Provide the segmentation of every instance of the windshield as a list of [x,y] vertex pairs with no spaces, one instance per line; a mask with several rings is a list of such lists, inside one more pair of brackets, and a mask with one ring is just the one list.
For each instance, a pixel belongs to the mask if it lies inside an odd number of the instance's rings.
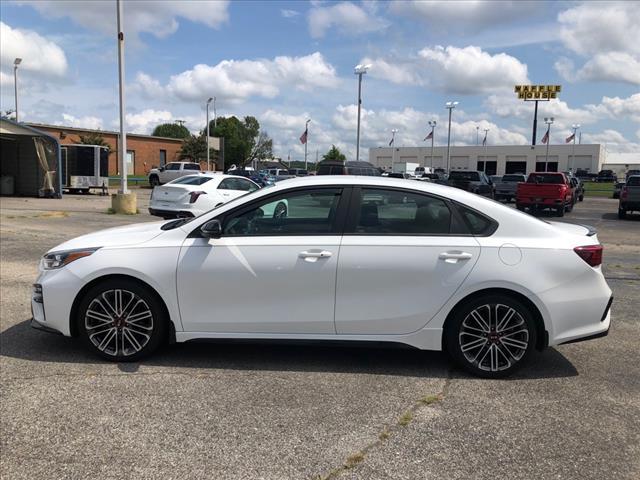
[[501,178],[503,182],[522,182],[525,180],[523,175],[505,175]]
[[629,178],[626,185],[629,186],[640,186],[640,176],[633,176]]
[[473,181],[479,181],[480,179],[479,173],[477,172],[455,171],[451,171],[453,172],[450,172],[449,178],[455,179],[459,179]]
[[190,176],[185,176],[168,183],[172,184],[195,185],[201,185],[211,180],[211,177],[204,176],[198,175],[188,175]]

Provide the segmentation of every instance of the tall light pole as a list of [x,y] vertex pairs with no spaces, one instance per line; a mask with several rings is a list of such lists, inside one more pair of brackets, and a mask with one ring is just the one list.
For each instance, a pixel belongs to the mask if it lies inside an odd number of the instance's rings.
[[449,111],[448,130],[447,149],[446,170],[448,174],[450,170],[450,144],[451,132],[452,110],[460,103],[456,101],[446,102],[445,106]]
[[430,166],[433,173],[433,164],[434,144],[434,138],[435,136],[434,131],[437,123],[436,120],[432,120],[434,121],[429,121],[428,123],[431,128],[431,149],[430,162]]
[[569,172],[570,170],[571,172],[575,162],[575,153],[576,135],[576,131],[582,126],[579,124],[573,124],[572,127],[573,133],[573,137],[571,161],[569,165]]
[[15,121],[17,122],[19,121],[18,104],[18,94],[17,73],[18,67],[22,61],[22,58],[15,58],[14,63],[14,83],[15,105]]
[[306,136],[304,146],[305,144],[305,150],[304,154],[305,162],[305,170],[308,170],[307,156],[308,140],[309,136],[308,135],[308,125],[312,119],[308,119],[305,124],[305,128]]
[[544,120],[545,124],[547,124],[546,141],[546,146],[545,167],[545,172],[547,167],[549,158],[549,154],[550,134],[550,128],[554,121],[554,117],[545,117]]
[[359,161],[360,127],[361,119],[361,102],[362,104],[361,96],[362,76],[367,73],[367,71],[371,66],[370,64],[364,65],[358,64],[360,65],[356,65],[354,72],[358,77],[358,105],[357,128],[357,132],[356,155],[356,161]]
[[209,145],[210,131],[209,108],[210,103],[214,100],[212,96],[206,101],[206,151],[207,167],[207,171],[210,171],[210,150]]
[[476,133],[477,131],[476,138],[476,144],[478,147],[479,143],[479,126],[476,126]]
[[393,147],[392,153],[392,157],[391,172],[393,172],[393,166],[394,164],[396,147],[395,142],[395,136],[398,131],[398,129],[395,129],[395,128],[391,130],[392,136],[392,138],[391,143]]
[[213,103],[214,121],[214,129],[218,128],[217,127],[217,119],[216,102],[216,98],[214,95],[213,99]]
[[485,135],[483,142],[484,144],[484,170],[483,170],[486,174],[487,168],[488,158],[487,154],[488,144],[488,133],[489,129],[484,129]]
[[117,0],[117,19],[118,41],[118,56],[119,78],[119,106],[120,136],[121,179],[121,186],[118,193],[123,194],[128,194],[127,175],[127,151],[125,125],[125,98],[124,49],[124,34],[122,30],[123,11],[122,0]]

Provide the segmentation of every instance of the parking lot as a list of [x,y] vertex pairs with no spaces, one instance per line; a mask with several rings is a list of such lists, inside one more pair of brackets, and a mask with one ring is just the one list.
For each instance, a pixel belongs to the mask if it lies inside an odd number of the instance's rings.
[[146,214],[149,190],[139,189],[139,216],[108,215],[109,197],[67,195],[61,200],[3,198],[0,206],[1,282],[0,356],[2,453],[0,461],[2,478],[64,478],[405,479],[561,478],[565,479],[640,478],[640,214],[618,221],[616,199],[588,197],[560,221],[594,225],[605,248],[604,272],[615,295],[611,333],[606,338],[552,348],[536,355],[531,365],[513,378],[497,381],[475,379],[452,367],[442,353],[378,347],[194,343],[168,346],[148,361],[137,364],[107,364],[88,354],[77,341],[30,329],[30,287],[36,277],[38,260],[46,250],[67,239],[102,228],[154,219]]

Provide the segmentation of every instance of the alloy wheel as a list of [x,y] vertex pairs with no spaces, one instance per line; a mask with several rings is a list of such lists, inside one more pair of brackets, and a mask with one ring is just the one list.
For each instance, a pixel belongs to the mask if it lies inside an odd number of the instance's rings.
[[124,357],[133,355],[141,351],[150,342],[154,327],[154,320],[152,311],[147,302],[135,293],[124,289],[114,289],[104,291],[93,299],[85,311],[84,322],[87,335],[91,343],[101,352],[106,355],[115,357],[119,356]]
[[477,307],[466,316],[460,327],[458,338],[460,350],[467,361],[476,368],[488,372],[499,372],[510,368],[520,361],[528,350],[530,337],[529,329],[522,315],[513,307],[497,303],[495,304],[485,304]]

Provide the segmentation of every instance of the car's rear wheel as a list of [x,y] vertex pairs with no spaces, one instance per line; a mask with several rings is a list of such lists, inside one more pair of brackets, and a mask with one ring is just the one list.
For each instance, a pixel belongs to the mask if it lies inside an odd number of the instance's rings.
[[148,288],[133,280],[125,279],[111,279],[92,287],[81,300],[78,310],[78,329],[81,338],[87,347],[96,354],[108,360],[120,362],[140,360],[155,351],[165,338],[167,329],[167,320],[165,312],[156,295]]
[[557,207],[556,210],[556,215],[559,217],[563,217],[565,212],[565,207],[564,205],[560,207]]
[[523,304],[517,300],[508,296],[496,295],[490,295],[471,301],[459,308],[445,326],[445,347],[457,364],[474,375],[487,378],[501,378],[509,375],[522,366],[530,356],[536,344],[536,327],[532,312]]
[[287,205],[283,202],[279,202],[274,209],[273,218],[277,219],[286,218],[288,213]]
[[159,179],[156,175],[152,175],[149,179],[150,186],[153,187],[157,186],[160,184]]
[[621,219],[625,219],[626,217],[626,210],[619,208],[618,211],[618,218]]

